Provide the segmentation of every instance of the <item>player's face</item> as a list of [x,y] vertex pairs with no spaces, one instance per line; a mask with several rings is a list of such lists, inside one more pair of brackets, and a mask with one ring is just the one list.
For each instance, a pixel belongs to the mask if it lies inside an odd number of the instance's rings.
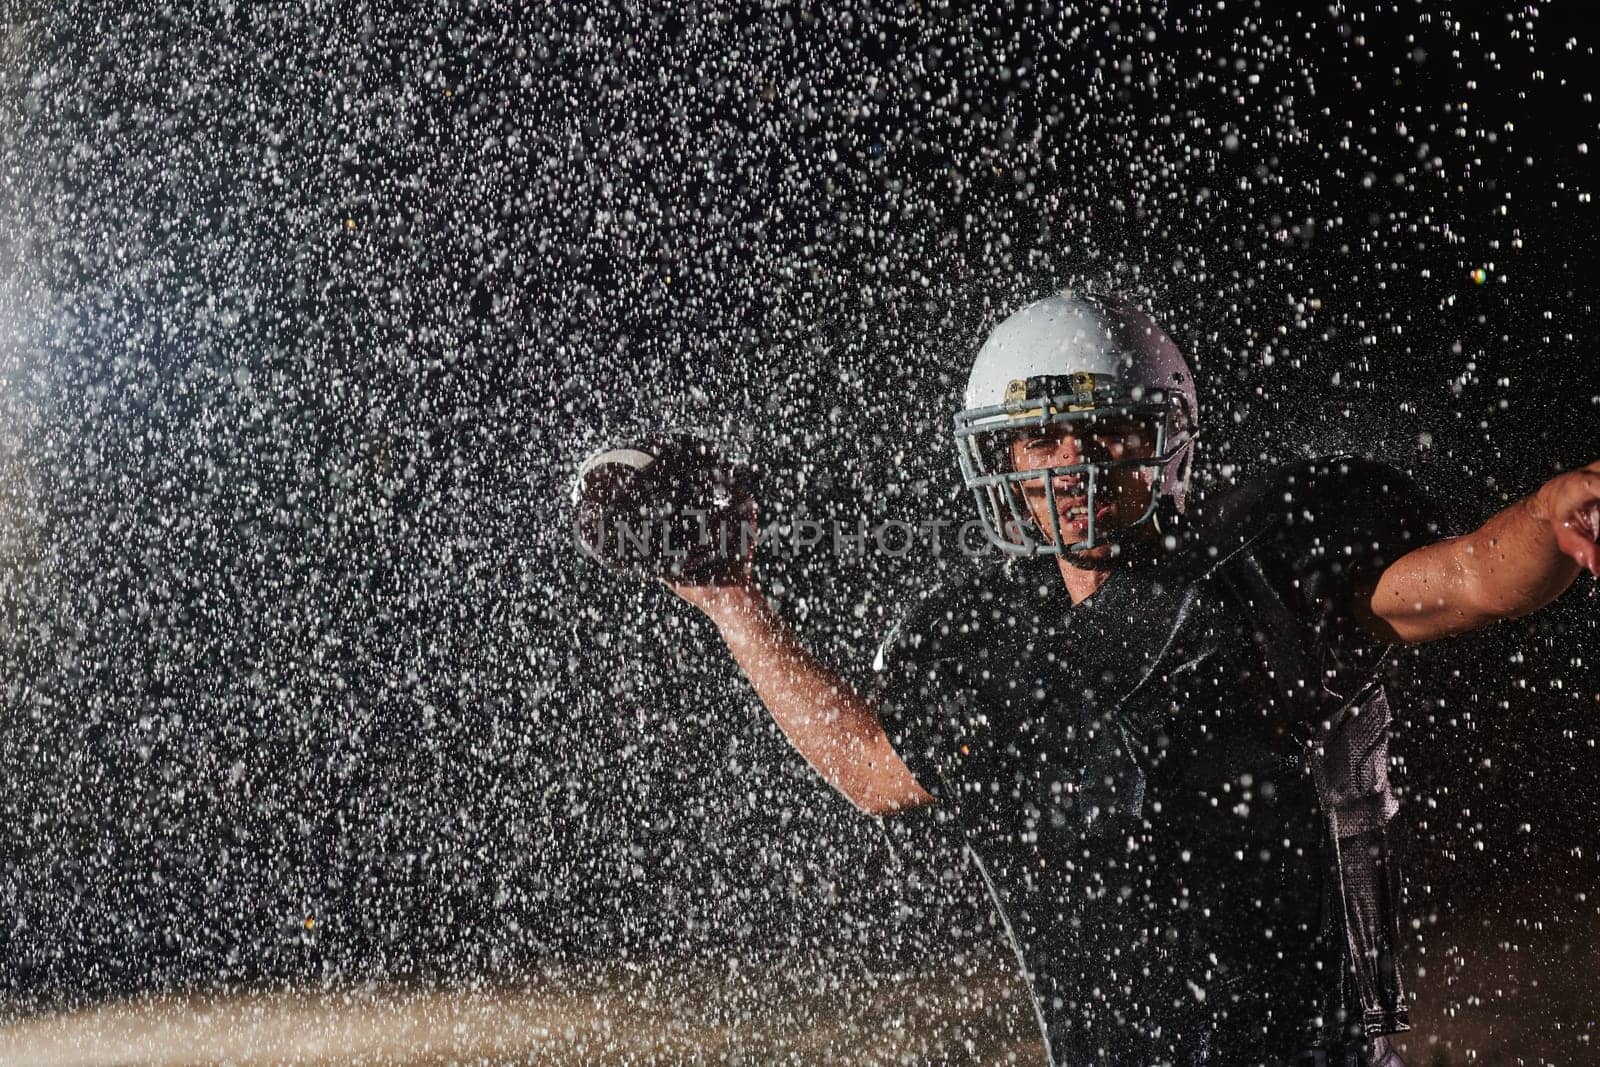
[[[1126,416],[1043,427],[1011,441],[1010,456],[1013,469],[1018,472],[1090,463],[1149,458],[1154,454],[1154,434],[1144,421]],[[1096,493],[1096,530],[1108,533],[1131,524],[1143,515],[1150,501],[1151,485],[1144,473],[1149,469],[1128,465],[1097,474]],[[1058,474],[1054,480],[1056,506],[1063,537],[1069,543],[1085,539],[1088,533],[1086,476],[1080,473]],[[1042,477],[1023,482],[1022,494],[1034,521],[1048,539],[1051,528],[1048,497]],[[1089,562],[1110,555],[1110,545],[1101,545],[1083,554]]]

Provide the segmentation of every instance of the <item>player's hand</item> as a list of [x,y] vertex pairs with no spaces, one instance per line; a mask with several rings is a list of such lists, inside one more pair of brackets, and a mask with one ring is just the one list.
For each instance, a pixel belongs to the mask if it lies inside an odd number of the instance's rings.
[[1600,501],[1600,460],[1583,468],[1563,474],[1547,482],[1536,494],[1540,508],[1552,527],[1560,551],[1577,562],[1580,567],[1600,579]]
[[753,500],[747,500],[741,510],[738,544],[745,550],[741,558],[729,561],[726,567],[710,581],[694,583],[674,581],[668,578],[657,579],[675,594],[715,620],[728,611],[740,610],[759,594],[754,578],[753,563],[755,548],[756,511]]

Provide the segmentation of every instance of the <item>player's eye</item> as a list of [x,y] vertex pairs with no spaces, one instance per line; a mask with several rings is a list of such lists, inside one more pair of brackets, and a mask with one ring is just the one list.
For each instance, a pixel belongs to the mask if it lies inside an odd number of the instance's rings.
[[1018,438],[1017,443],[1023,453],[1036,453],[1052,451],[1058,444],[1060,438],[1050,435],[1040,435]]
[[1138,445],[1142,440],[1142,428],[1135,422],[1110,424],[1098,424],[1089,431],[1096,441],[1102,444],[1129,447]]

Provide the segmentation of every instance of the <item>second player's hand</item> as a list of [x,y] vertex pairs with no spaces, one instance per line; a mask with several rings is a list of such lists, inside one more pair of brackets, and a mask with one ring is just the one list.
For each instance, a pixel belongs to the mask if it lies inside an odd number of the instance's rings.
[[1561,552],[1575,561],[1579,567],[1600,579],[1600,500],[1600,460],[1583,468],[1560,475],[1546,483],[1537,494],[1540,509],[1550,524]]
[[[754,538],[741,541],[746,550],[743,558],[731,563],[727,571],[712,581],[699,583],[678,582],[664,577],[659,580],[677,596],[700,610],[714,621],[719,621],[730,612],[749,610],[749,606],[761,598],[753,574]],[[742,521],[746,528],[754,529],[756,517],[753,501],[744,510]]]

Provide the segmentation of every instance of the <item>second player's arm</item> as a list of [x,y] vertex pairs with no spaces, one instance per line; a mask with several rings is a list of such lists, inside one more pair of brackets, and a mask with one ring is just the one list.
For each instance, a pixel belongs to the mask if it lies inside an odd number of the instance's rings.
[[882,816],[933,802],[894,750],[874,708],[848,682],[816,659],[779,617],[762,593],[749,583],[722,586],[676,587],[678,594],[702,610],[714,624],[756,692],[794,748],[832,786],[861,811]]
[[1413,550],[1386,568],[1369,592],[1357,598],[1357,617],[1365,629],[1385,640],[1415,644],[1474,630],[1494,622],[1528,615],[1555,600],[1584,569],[1600,577],[1600,550],[1594,542],[1600,525],[1600,462],[1553,478],[1534,493],[1509,505],[1474,532]]

